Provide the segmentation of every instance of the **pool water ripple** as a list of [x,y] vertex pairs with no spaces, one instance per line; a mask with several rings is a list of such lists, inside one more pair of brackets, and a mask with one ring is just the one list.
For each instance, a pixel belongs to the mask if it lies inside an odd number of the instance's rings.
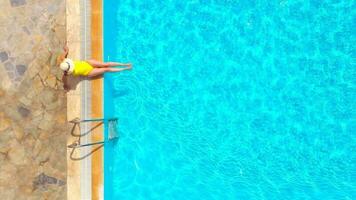
[[120,73],[105,73],[105,88],[104,111],[105,117],[118,117],[120,138],[116,143],[110,142],[105,146],[105,199],[313,199],[356,199],[356,112],[356,78],[355,54],[356,30],[354,24],[356,5],[354,1],[316,1],[312,0],[274,1],[257,0],[247,1],[217,0],[201,1],[106,0],[104,4],[104,57],[110,60],[134,62],[134,70]]

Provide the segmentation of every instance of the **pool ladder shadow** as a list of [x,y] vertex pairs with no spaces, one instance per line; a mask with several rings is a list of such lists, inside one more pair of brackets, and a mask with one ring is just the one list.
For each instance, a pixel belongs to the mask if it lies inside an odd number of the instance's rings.
[[[70,159],[73,160],[82,160],[93,154],[95,152],[102,148],[106,142],[119,139],[118,138],[117,129],[118,119],[116,118],[104,119],[105,118],[90,119],[80,120],[79,118],[76,118],[68,122],[73,124],[73,126],[71,130],[71,134],[73,137],[77,137],[78,139],[71,144],[66,147],[73,149],[72,150],[70,154]],[[102,141],[84,144],[81,144],[81,138],[91,133],[96,129],[105,124],[106,123],[107,123],[108,131],[108,138]],[[100,145],[93,149],[87,154],[80,157],[74,157],[74,153],[77,148],[93,146],[97,146],[95,145]],[[83,133],[81,133],[81,128],[80,124],[82,123],[86,123],[88,122],[98,122],[98,123],[87,131]],[[80,134],[76,134],[75,131],[78,127]]]

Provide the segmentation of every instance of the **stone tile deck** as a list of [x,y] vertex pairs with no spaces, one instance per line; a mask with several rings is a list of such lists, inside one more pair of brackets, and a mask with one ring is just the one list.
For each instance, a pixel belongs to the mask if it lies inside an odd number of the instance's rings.
[[[81,199],[84,195],[80,192],[83,186],[82,161],[77,161],[72,157],[81,157],[80,151],[73,152],[65,146],[77,139],[71,135],[72,124],[68,124],[68,120],[81,117],[82,95],[80,79],[71,79],[71,90],[66,94],[62,89],[61,77],[62,73],[56,65],[56,58],[61,52],[66,40],[70,50],[69,57],[76,59],[83,59],[83,38],[79,30],[83,26],[81,19],[83,14],[80,5],[84,1],[78,0],[0,0],[0,7],[0,165],[0,189],[1,199]],[[101,10],[102,0],[90,0],[93,8],[90,20],[93,27],[90,34],[94,38],[89,46],[93,49],[92,58],[102,60],[102,37]],[[91,163],[93,167],[91,171],[91,193],[92,199],[103,199],[103,173],[102,148],[92,155]],[[96,92],[91,95],[93,105],[90,109],[93,117],[102,117],[102,79],[92,80],[91,89]],[[93,134],[92,141],[102,140],[102,129],[96,129]],[[80,130],[76,128],[73,134],[79,134]]]
[[66,157],[66,141],[69,128],[67,121],[67,102],[66,95],[63,91],[60,79],[62,74],[56,65],[56,58],[66,40],[65,0],[0,0],[0,7],[0,189],[1,199],[66,199],[67,170]]

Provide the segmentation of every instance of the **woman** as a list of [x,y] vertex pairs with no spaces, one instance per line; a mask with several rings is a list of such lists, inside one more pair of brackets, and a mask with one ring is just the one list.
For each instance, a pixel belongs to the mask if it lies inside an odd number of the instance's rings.
[[[69,87],[67,81],[67,75],[93,77],[98,76],[106,72],[116,72],[133,69],[132,68],[132,64],[130,63],[105,62],[101,62],[93,59],[84,61],[72,61],[72,60],[67,58],[67,57],[69,50],[67,46],[66,46],[62,49],[64,49],[64,53],[63,54],[59,56],[58,61],[60,67],[64,72],[62,79],[64,85],[64,89],[68,91]],[[112,68],[115,66],[127,66],[123,68]]]

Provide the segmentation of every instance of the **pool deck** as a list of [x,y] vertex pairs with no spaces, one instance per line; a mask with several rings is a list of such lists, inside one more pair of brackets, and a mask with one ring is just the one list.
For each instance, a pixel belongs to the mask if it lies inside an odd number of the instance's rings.
[[59,200],[66,199],[66,179],[67,173],[66,156],[66,138],[70,128],[67,122],[67,108],[66,95],[62,88],[61,78],[62,73],[56,64],[56,58],[62,50],[66,36],[65,2],[61,0],[0,0],[0,7],[0,199],[5,200],[21,199],[32,200],[44,199]]
[[[93,0],[89,1],[75,0],[67,0],[66,18],[67,20],[67,38],[68,46],[70,50],[69,57],[73,59],[79,59],[83,60],[91,58],[93,59],[102,60],[102,0]],[[103,147],[94,146],[77,149],[72,152],[72,148],[67,150],[67,165],[68,169],[67,180],[67,200],[90,199],[103,199]],[[74,86],[67,94],[67,115],[68,121],[77,118],[83,119],[86,118],[100,118],[103,116],[102,107],[102,102],[103,82],[101,78],[90,80],[85,80],[71,79],[71,85]],[[103,132],[102,126],[97,127],[97,123],[92,123],[87,126],[76,127],[72,134],[82,134],[91,129],[90,134],[81,138],[81,143],[101,141]],[[75,137],[68,135],[67,144],[69,145],[79,139]]]

